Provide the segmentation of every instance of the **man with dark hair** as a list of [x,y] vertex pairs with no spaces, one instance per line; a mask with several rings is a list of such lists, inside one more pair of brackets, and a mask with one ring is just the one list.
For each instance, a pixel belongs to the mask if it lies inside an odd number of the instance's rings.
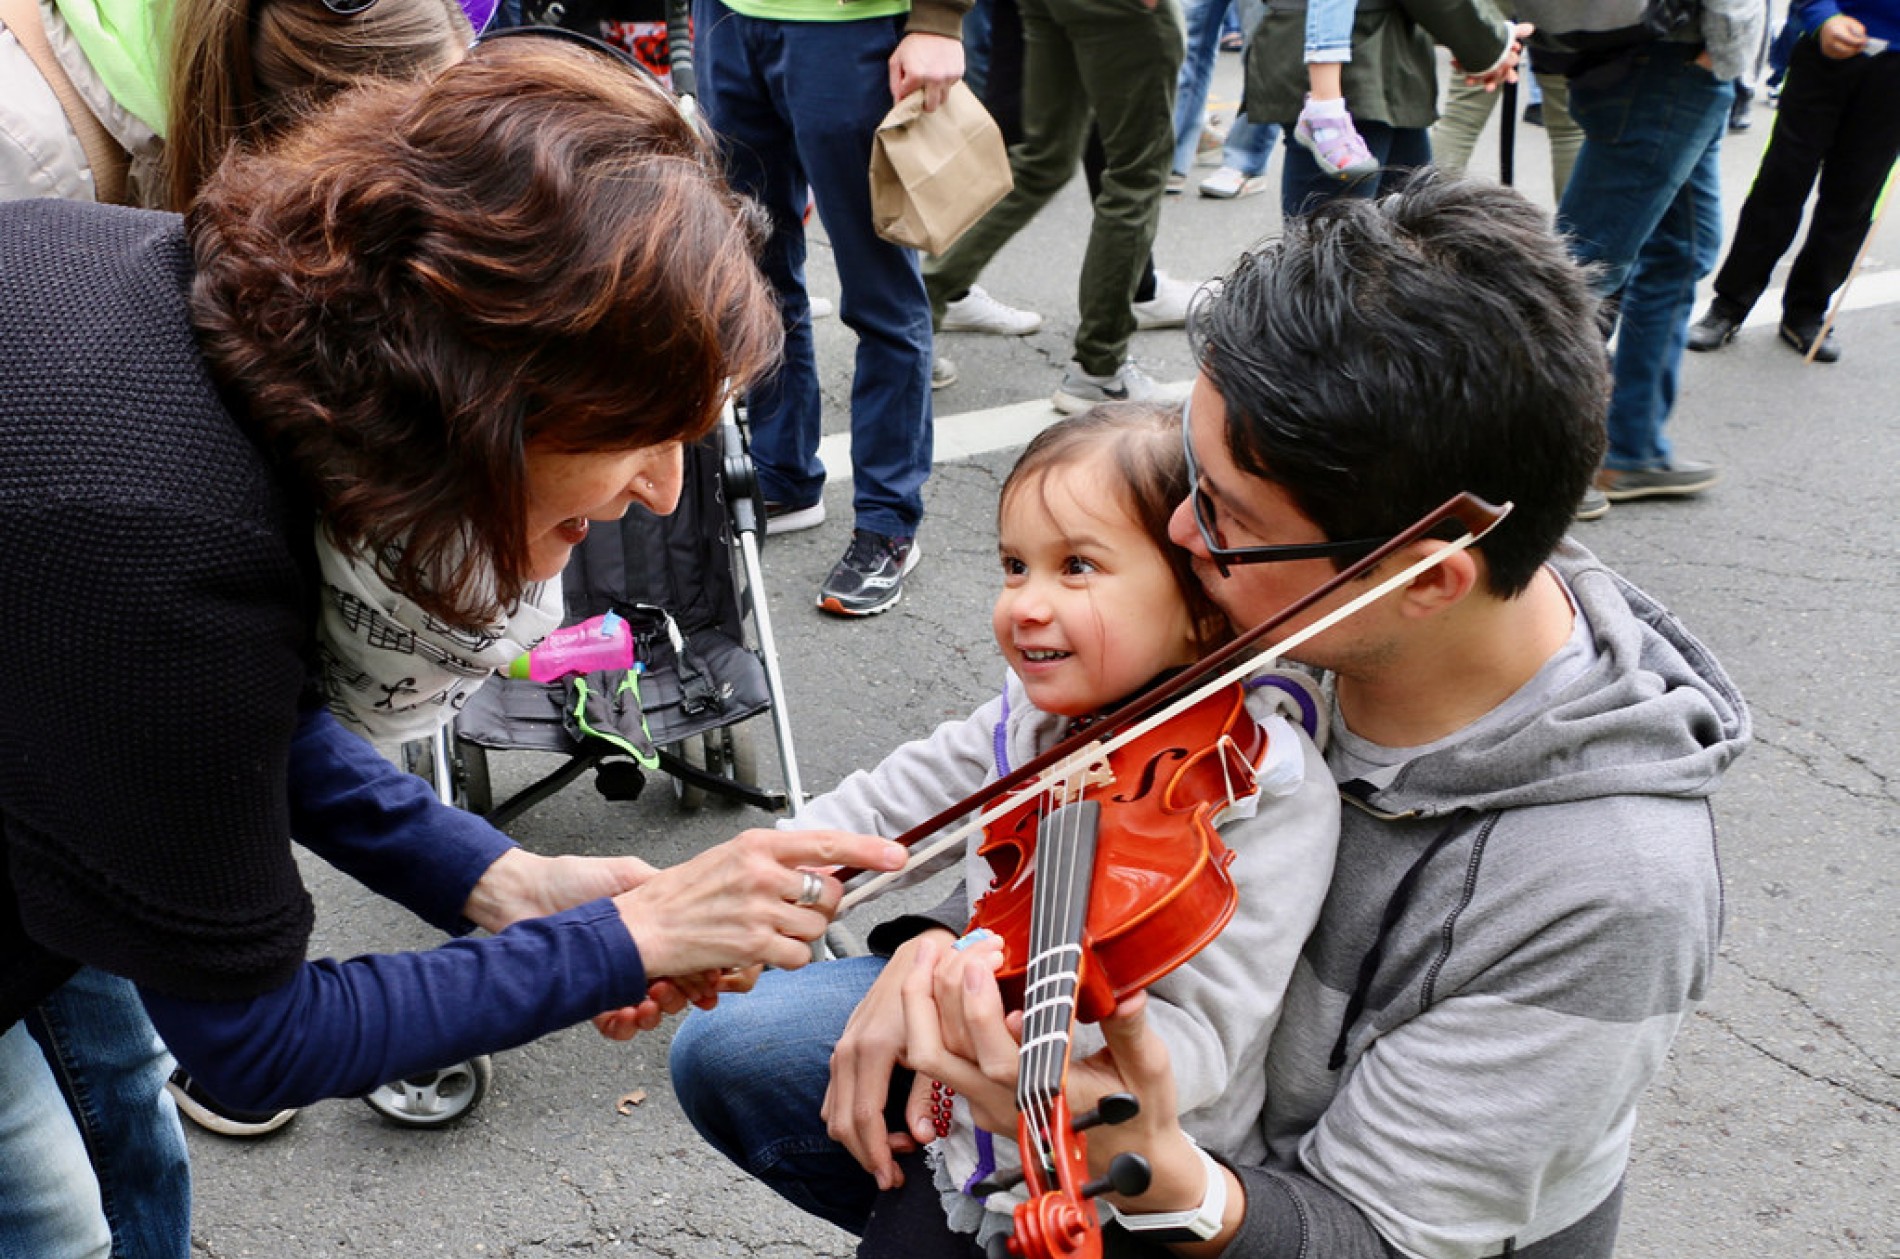
[[[1109,1200],[1108,1254],[1165,1253],[1155,1243],[1209,1243],[1193,1253],[1257,1257],[1604,1259],[1613,1248],[1636,1103],[1714,969],[1722,906],[1709,797],[1749,734],[1744,701],[1709,653],[1661,607],[1563,536],[1601,452],[1606,374],[1586,278],[1536,209],[1510,189],[1424,177],[1380,202],[1341,199],[1290,225],[1283,239],[1244,259],[1194,314],[1200,373],[1183,426],[1196,482],[1172,529],[1235,626],[1256,625],[1452,495],[1467,490],[1514,507],[1493,533],[1297,648],[1298,661],[1320,671],[1332,737],[1326,758],[1347,800],[1331,893],[1294,974],[1266,1061],[1263,1166],[1208,1161],[1179,1128],[1168,1055],[1135,1003],[1104,1023],[1109,1049],[1070,1066],[1068,1099],[1075,1114],[1124,1088],[1144,1103],[1136,1121],[1088,1133],[1094,1175],[1118,1152],[1141,1152],[1155,1167],[1147,1193]],[[849,1226],[889,1174],[890,1150],[930,1139],[928,1107],[913,1092],[901,1134],[876,1122],[895,1062],[956,1089],[992,1131],[1007,1131],[1016,1056],[993,978],[947,944],[964,923],[942,913],[884,925],[873,944],[905,940],[879,972],[868,958],[811,968],[687,1021],[674,1043],[674,1075],[686,1112],[705,1135],[796,1203]],[[1386,577],[1447,545],[1430,537],[1398,550],[1366,580]],[[765,1053],[730,1054],[746,1025]],[[830,1144],[818,1114],[829,1086]]]

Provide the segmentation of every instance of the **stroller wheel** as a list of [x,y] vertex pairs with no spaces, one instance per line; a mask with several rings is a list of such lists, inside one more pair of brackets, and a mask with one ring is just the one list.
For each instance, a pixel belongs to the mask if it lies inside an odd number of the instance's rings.
[[494,801],[486,749],[476,744],[458,741],[456,759],[458,769],[459,805],[468,811],[485,817],[493,810]]
[[455,1123],[473,1109],[486,1093],[492,1078],[492,1064],[489,1055],[482,1055],[450,1067],[409,1077],[380,1086],[362,1099],[369,1107],[400,1127],[433,1128]]
[[[696,769],[707,769],[709,760],[705,735],[692,735],[675,745],[672,750],[687,764]],[[704,788],[676,777],[672,779],[677,809],[683,812],[694,812],[705,806],[707,794]]]
[[728,776],[738,783],[747,786],[757,786],[760,781],[757,731],[754,723],[746,722],[724,728],[719,732],[724,738]]

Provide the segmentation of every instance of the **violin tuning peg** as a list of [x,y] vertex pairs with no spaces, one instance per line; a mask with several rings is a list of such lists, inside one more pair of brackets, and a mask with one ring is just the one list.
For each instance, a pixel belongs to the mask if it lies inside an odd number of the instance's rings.
[[1094,1108],[1075,1118],[1071,1127],[1076,1133],[1102,1124],[1117,1125],[1136,1117],[1140,1109],[1138,1099],[1130,1093],[1116,1093],[1102,1096]]
[[1019,1170],[1005,1170],[995,1173],[989,1178],[970,1187],[969,1192],[974,1197],[981,1198],[1011,1189],[1022,1183],[1025,1178],[1024,1172]]
[[1093,1198],[1107,1192],[1113,1192],[1124,1197],[1136,1197],[1146,1192],[1152,1181],[1152,1170],[1148,1160],[1139,1154],[1123,1153],[1112,1158],[1107,1174],[1082,1186],[1081,1193],[1086,1198]]

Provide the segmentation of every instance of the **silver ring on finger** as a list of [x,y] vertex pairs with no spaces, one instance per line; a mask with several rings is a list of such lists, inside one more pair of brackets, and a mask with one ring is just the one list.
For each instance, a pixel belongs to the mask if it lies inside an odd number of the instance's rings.
[[794,903],[801,906],[816,906],[822,899],[825,889],[824,880],[812,872],[806,871],[803,875],[803,881],[800,892]]

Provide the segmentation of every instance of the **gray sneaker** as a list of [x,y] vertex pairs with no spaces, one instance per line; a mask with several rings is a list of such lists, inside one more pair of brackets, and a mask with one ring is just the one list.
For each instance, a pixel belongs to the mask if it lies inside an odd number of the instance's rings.
[[1127,360],[1112,374],[1096,375],[1083,371],[1078,363],[1071,361],[1052,400],[1055,409],[1066,415],[1077,414],[1104,402],[1147,401],[1154,399],[1160,393],[1157,384],[1131,360]]
[[820,609],[838,616],[862,617],[882,613],[900,601],[905,576],[916,567],[921,555],[913,537],[891,537],[855,528],[849,548],[827,576],[816,602]]
[[1689,460],[1678,460],[1663,468],[1635,470],[1601,469],[1596,476],[1595,487],[1610,502],[1657,497],[1687,497],[1696,495],[1716,484],[1720,478],[1720,471],[1715,465]]

